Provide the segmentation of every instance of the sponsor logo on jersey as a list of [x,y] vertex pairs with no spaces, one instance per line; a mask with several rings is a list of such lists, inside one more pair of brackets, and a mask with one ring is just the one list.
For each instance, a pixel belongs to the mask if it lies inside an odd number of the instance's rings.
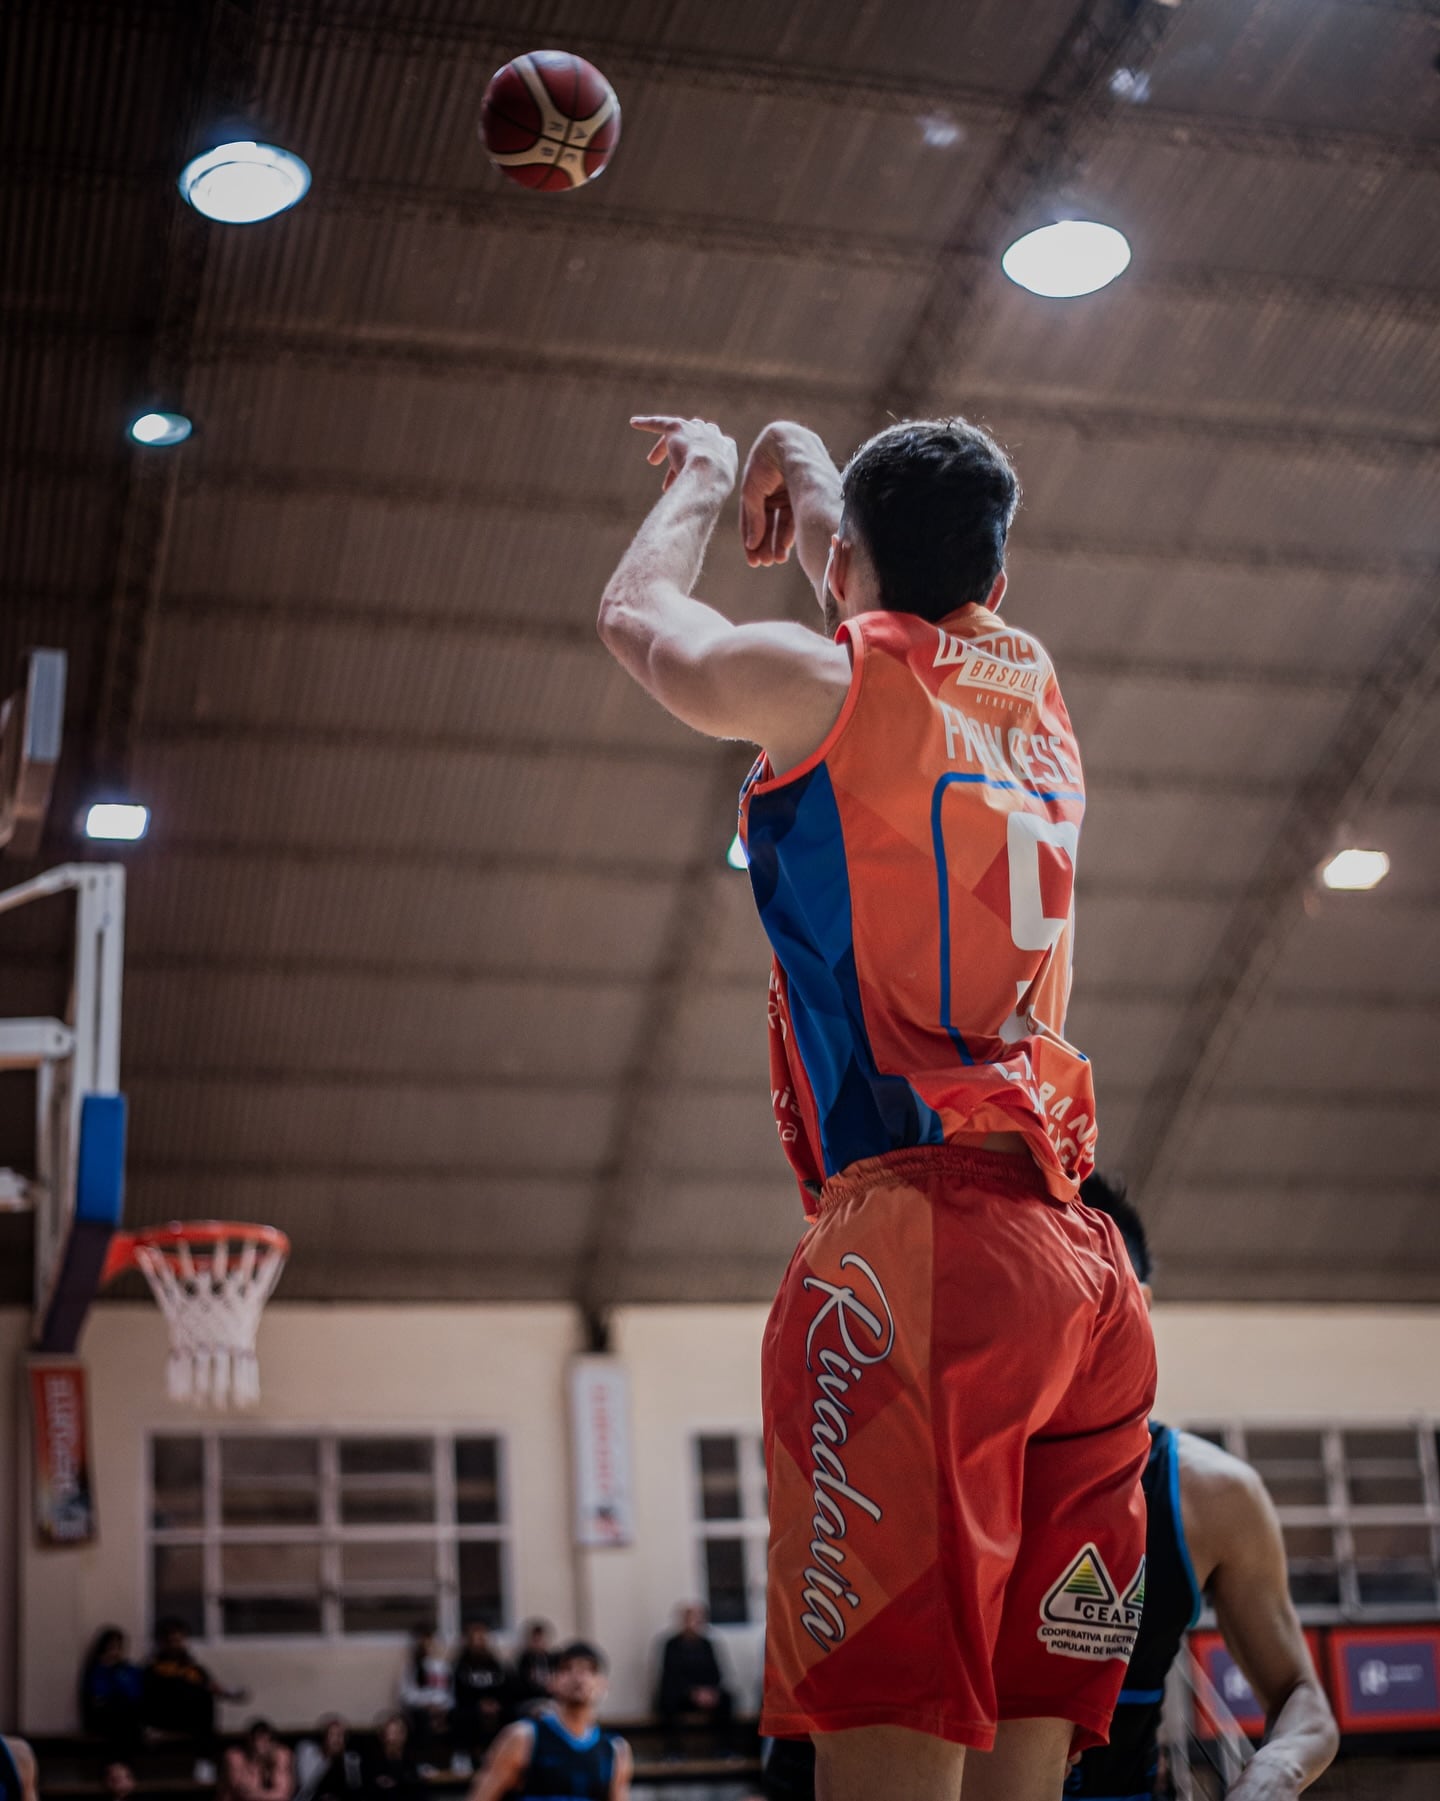
[[1111,1576],[1097,1547],[1091,1542],[1080,1551],[1041,1602],[1038,1636],[1049,1651],[1061,1655],[1098,1660],[1118,1659],[1129,1661],[1138,1632],[1144,1600],[1145,1564],[1143,1556],[1133,1579],[1122,1593]]
[[1048,656],[1039,644],[1021,633],[1003,630],[962,638],[937,627],[939,642],[933,665],[936,669],[953,669],[956,684],[1037,699],[1043,694],[1052,673]]
[[878,1275],[864,1257],[852,1252],[840,1257],[840,1272],[855,1271],[848,1283],[830,1282],[811,1274],[802,1287],[825,1297],[810,1322],[806,1338],[806,1367],[815,1380],[811,1433],[813,1519],[810,1562],[802,1577],[800,1626],[826,1651],[844,1642],[852,1614],[862,1600],[847,1576],[844,1544],[856,1513],[878,1523],[884,1515],[880,1504],[854,1485],[842,1452],[848,1441],[853,1409],[844,1399],[868,1369],[889,1359],[897,1336],[894,1317]]

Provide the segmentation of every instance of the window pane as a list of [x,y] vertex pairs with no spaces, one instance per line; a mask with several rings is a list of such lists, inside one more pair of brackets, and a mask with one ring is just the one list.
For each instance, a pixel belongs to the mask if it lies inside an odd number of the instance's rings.
[[319,1441],[308,1437],[264,1437],[247,1435],[223,1438],[220,1442],[221,1518],[225,1525],[310,1525],[319,1523]]
[[500,1519],[499,1448],[496,1438],[457,1438],[455,1445],[456,1517],[460,1524],[498,1524]]
[[339,1447],[340,1485],[340,1518],[344,1524],[433,1523],[436,1515],[433,1467],[434,1441],[424,1438],[341,1439]]
[[189,1633],[198,1636],[204,1632],[204,1615],[203,1552],[200,1546],[174,1546],[156,1545],[152,1555],[153,1618],[158,1619],[172,1616],[183,1621]]
[[1297,1606],[1338,1606],[1340,1597],[1333,1533],[1328,1527],[1285,1525],[1283,1531],[1289,1569],[1289,1584],[1292,1597]]
[[461,1541],[458,1545],[460,1604],[462,1625],[481,1623],[494,1628],[503,1627],[505,1615],[502,1568],[502,1547],[497,1541]]
[[320,1594],[320,1550],[318,1544],[230,1544],[221,1546],[221,1610],[225,1633],[237,1636],[273,1634],[282,1635],[318,1634],[321,1629]]
[[1411,1472],[1368,1473],[1352,1468],[1348,1475],[1349,1500],[1355,1507],[1374,1506],[1424,1506],[1423,1480],[1418,1468]]
[[700,1436],[697,1441],[700,1475],[701,1510],[704,1520],[739,1520],[742,1516],[738,1445],[736,1438],[728,1436]]
[[203,1441],[197,1436],[176,1437],[166,1436],[152,1440],[152,1523],[155,1529],[203,1527]]
[[349,1541],[342,1545],[342,1581],[348,1586],[363,1583],[383,1583],[421,1589],[433,1586],[436,1574],[436,1551],[433,1541]]
[[346,1597],[342,1604],[342,1627],[346,1634],[380,1633],[407,1634],[418,1624],[434,1622],[437,1610],[436,1597],[433,1591],[408,1595],[367,1595]]
[[1202,1439],[1222,1449],[1228,1449],[1225,1427],[1217,1426],[1188,1424],[1183,1429],[1192,1436]]
[[1353,1531],[1360,1599],[1365,1604],[1435,1603],[1436,1585],[1428,1526],[1420,1525],[1356,1526]]
[[1418,1448],[1416,1434],[1410,1427],[1384,1429],[1348,1429],[1342,1434],[1346,1460],[1378,1460],[1390,1462],[1397,1461],[1413,1465],[1418,1464]]
[[705,1541],[707,1596],[711,1621],[716,1624],[733,1624],[748,1623],[749,1615],[745,1573],[744,1539],[710,1538]]
[[1246,1433],[1246,1454],[1264,1480],[1274,1501],[1281,1506],[1323,1506],[1327,1504],[1328,1492],[1324,1463],[1322,1434],[1318,1431],[1268,1428],[1249,1428]]

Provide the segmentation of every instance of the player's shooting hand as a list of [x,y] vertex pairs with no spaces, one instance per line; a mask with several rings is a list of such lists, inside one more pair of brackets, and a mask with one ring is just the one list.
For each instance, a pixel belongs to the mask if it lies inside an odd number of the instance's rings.
[[734,485],[739,456],[735,442],[710,421],[666,416],[635,416],[629,421],[634,429],[658,435],[658,440],[649,452],[647,460],[655,466],[669,462],[661,490],[667,491],[684,469],[692,467],[709,467],[723,478],[726,492]]
[[760,433],[749,452],[741,484],[740,523],[743,547],[750,568],[765,567],[786,563],[796,539],[794,511],[788,485],[779,425],[770,425]]

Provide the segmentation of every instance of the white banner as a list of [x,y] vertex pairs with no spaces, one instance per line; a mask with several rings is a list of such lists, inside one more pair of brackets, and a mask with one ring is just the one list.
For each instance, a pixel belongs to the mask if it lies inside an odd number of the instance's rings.
[[620,1360],[607,1356],[582,1356],[573,1360],[570,1371],[571,1432],[576,1491],[576,1544],[583,1547],[628,1546],[634,1542],[628,1377]]

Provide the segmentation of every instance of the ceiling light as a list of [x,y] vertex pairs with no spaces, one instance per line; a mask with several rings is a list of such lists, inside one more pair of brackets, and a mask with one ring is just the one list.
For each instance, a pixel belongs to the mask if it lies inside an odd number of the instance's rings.
[[178,183],[186,200],[204,216],[223,223],[250,223],[269,218],[297,204],[307,192],[311,178],[307,165],[298,156],[277,147],[246,140],[223,144],[193,159],[183,170]]
[[730,868],[740,871],[748,870],[748,859],[738,831],[737,831],[726,853],[726,861]]
[[86,814],[84,829],[88,838],[113,841],[137,841],[147,833],[150,815],[148,808],[140,804],[113,802],[92,803]]
[[153,447],[165,447],[181,443],[191,435],[192,423],[185,415],[169,412],[147,412],[136,418],[129,427],[129,435],[138,443]]
[[1387,875],[1390,865],[1388,855],[1382,851],[1352,847],[1341,850],[1326,863],[1321,872],[1321,879],[1330,889],[1355,891],[1372,889]]
[[1011,280],[1033,293],[1047,297],[1074,297],[1100,290],[1120,275],[1131,261],[1130,245],[1118,229],[1091,221],[1067,220],[1029,232],[1010,245],[1002,258],[1002,269]]

